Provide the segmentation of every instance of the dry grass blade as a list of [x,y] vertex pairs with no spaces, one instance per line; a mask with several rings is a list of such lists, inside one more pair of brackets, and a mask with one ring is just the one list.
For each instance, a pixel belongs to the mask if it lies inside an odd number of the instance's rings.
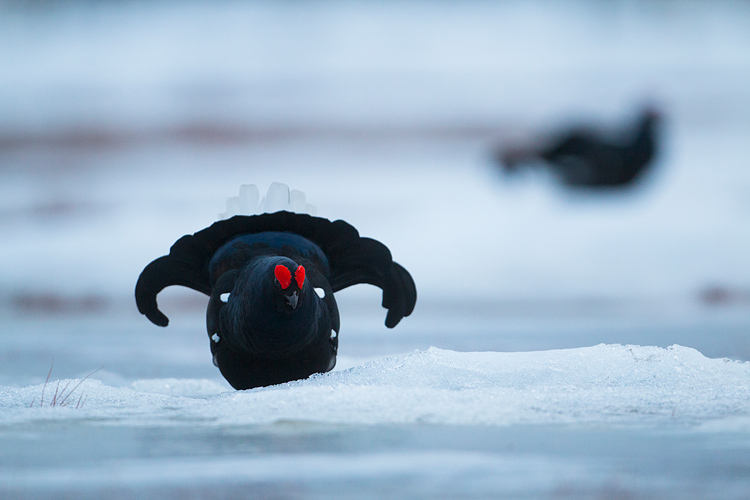
[[[61,381],[57,380],[56,389],[51,402],[47,406],[56,407],[54,406],[67,407],[72,402],[71,397],[78,388],[92,375],[103,367],[94,370],[81,379],[69,390],[68,389],[71,383],[70,379],[60,390]],[[51,366],[44,384],[42,390],[39,407],[44,407],[44,396],[51,374],[55,362]],[[88,398],[81,392],[75,406],[76,409],[82,408]],[[37,397],[34,397],[29,407],[33,407]]]
[[60,403],[60,405],[65,406],[69,405],[68,399],[80,385],[92,375],[101,369],[101,367],[94,370],[88,374],[77,383],[64,397]]
[[44,393],[46,389],[47,384],[48,384],[51,373],[54,365],[54,360],[53,360],[49,371],[47,376],[43,387],[41,396],[40,407],[44,406],[43,405],[44,397]]

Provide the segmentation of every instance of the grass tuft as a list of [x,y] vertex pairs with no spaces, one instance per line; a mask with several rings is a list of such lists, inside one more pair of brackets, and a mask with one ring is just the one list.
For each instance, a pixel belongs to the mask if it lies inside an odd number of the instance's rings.
[[[75,408],[78,409],[83,407],[87,399],[82,390],[80,391],[78,399],[71,398],[77,389],[92,375],[101,369],[101,367],[88,374],[77,382],[69,391],[68,389],[71,383],[70,379],[60,390],[60,380],[57,381],[55,391],[51,401],[47,405],[47,407],[68,407],[74,401],[76,401]],[[44,398],[54,364],[53,361],[43,386],[39,404],[38,407],[44,407]],[[37,400],[35,395],[29,407],[32,408]]]

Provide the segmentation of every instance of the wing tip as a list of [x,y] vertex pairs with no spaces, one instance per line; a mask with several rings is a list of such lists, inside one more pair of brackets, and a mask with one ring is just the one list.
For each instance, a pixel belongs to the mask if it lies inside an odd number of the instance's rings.
[[169,319],[164,314],[159,311],[158,310],[155,314],[147,315],[147,318],[153,323],[158,326],[163,327],[167,327],[169,323]]

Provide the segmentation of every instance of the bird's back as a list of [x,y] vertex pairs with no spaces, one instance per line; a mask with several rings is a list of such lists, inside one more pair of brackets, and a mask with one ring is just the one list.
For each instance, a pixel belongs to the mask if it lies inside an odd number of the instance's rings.
[[228,241],[215,252],[209,263],[209,276],[213,284],[223,273],[230,269],[238,268],[255,255],[271,253],[278,255],[287,255],[294,254],[311,262],[317,267],[319,272],[328,278],[330,274],[330,268],[328,260],[320,247],[308,239],[295,233],[267,231],[258,233],[242,234],[235,237]]

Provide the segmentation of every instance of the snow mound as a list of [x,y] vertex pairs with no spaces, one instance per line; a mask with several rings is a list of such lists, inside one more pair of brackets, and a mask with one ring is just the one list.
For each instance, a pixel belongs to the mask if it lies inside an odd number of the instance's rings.
[[201,379],[184,379],[168,378],[166,379],[155,379],[137,380],[130,385],[131,389],[137,392],[141,392],[158,394],[176,396],[199,397],[213,395],[229,389],[228,383],[223,385],[213,380]]
[[227,219],[236,215],[252,215],[264,213],[271,213],[283,210],[298,213],[308,213],[314,216],[317,211],[316,207],[307,203],[305,193],[298,190],[291,190],[287,184],[274,182],[270,185],[266,195],[259,201],[259,188],[253,184],[240,186],[238,196],[226,198],[227,212],[217,215],[220,220]]
[[406,424],[483,425],[601,423],[655,425],[662,423],[693,425],[724,420],[737,422],[750,416],[750,363],[707,358],[694,349],[675,345],[668,348],[601,344],[585,348],[518,353],[484,352],[464,353],[431,348],[426,351],[372,361],[356,367],[267,388],[233,392],[210,380],[140,380],[127,387],[113,387],[88,379],[79,388],[86,397],[83,408],[29,407],[30,402],[41,393],[42,385],[20,388],[5,387],[0,393],[0,422],[34,421],[40,419],[111,419],[134,425],[207,425],[212,426],[266,424],[282,421],[311,421],[335,424]]

